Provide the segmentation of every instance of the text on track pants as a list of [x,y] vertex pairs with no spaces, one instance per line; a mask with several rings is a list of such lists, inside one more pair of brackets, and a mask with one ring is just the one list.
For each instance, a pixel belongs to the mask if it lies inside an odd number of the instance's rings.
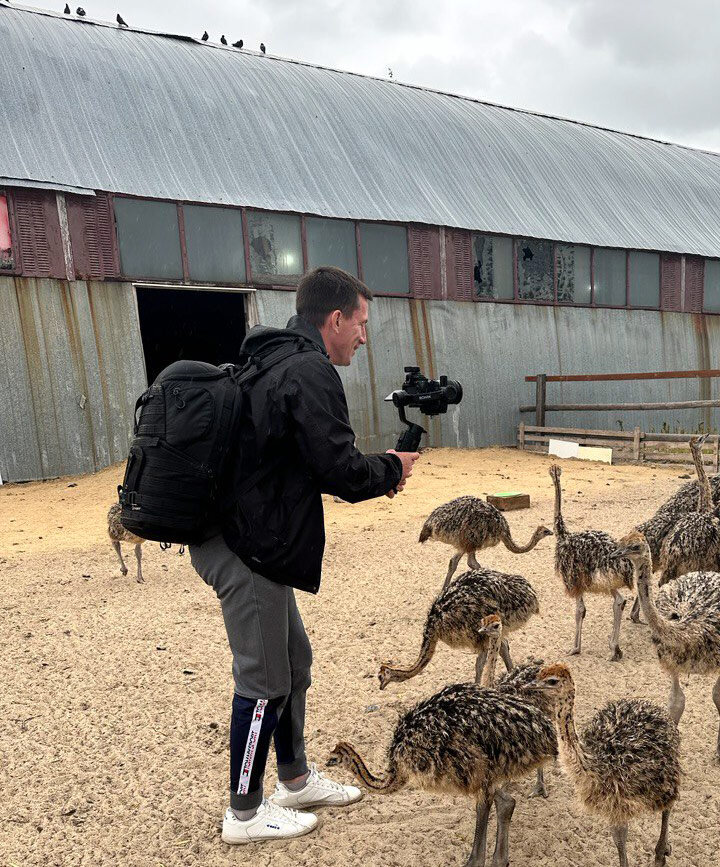
[[233,657],[234,692],[230,736],[230,770],[231,806],[236,809],[251,809],[261,803],[263,796],[263,780],[271,736],[274,740],[279,780],[287,781],[307,772],[304,738],[305,695],[311,681],[312,652],[297,606],[293,589],[269,580],[251,570],[229,549],[221,536],[217,536],[200,545],[189,547],[193,567],[218,596]]

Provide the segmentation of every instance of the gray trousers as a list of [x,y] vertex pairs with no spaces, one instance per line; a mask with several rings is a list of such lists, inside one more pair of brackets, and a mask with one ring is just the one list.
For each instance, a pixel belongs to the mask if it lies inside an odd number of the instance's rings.
[[[307,771],[304,737],[305,694],[311,682],[312,650],[297,607],[293,589],[269,580],[251,570],[229,549],[220,535],[199,546],[189,546],[192,566],[218,596],[233,658],[234,697],[231,725],[231,806],[237,809],[250,809],[261,802],[263,794],[263,777],[271,736],[274,738],[279,780],[291,780]],[[259,707],[262,722],[257,723]],[[247,755],[251,744],[254,754]]]

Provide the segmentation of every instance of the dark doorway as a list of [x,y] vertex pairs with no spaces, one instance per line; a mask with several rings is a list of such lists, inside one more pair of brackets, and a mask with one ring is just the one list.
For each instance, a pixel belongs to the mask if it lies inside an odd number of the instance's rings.
[[245,316],[243,294],[239,292],[227,292],[211,290],[182,290],[138,287],[136,290],[140,325],[148,382],[152,382],[163,368],[175,361],[182,359],[200,360],[215,364],[237,361],[240,347],[245,334]]

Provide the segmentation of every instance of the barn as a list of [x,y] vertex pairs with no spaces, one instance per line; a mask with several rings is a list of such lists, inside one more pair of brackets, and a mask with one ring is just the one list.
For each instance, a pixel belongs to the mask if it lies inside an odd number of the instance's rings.
[[[711,367],[720,347],[720,155],[531,112],[197,40],[16,7],[0,0],[0,72],[2,77],[0,181],[0,474],[4,480],[36,479],[93,471],[126,457],[135,398],[166,363],[180,357],[232,362],[247,328],[258,323],[283,325],[294,309],[294,288],[304,271],[320,264],[337,264],[362,278],[374,291],[367,348],[343,374],[359,445],[367,451],[390,447],[398,431],[397,416],[383,397],[401,383],[405,364],[462,381],[465,401],[428,426],[431,444],[470,447],[515,442],[520,407],[531,396],[526,374],[655,371]],[[716,397],[711,379],[584,385],[583,398],[683,400]],[[633,425],[633,413],[609,413],[593,419],[598,426]],[[685,429],[711,424],[707,408],[684,413]],[[657,411],[649,423],[672,426],[677,420]],[[568,414],[569,424],[588,421]]]

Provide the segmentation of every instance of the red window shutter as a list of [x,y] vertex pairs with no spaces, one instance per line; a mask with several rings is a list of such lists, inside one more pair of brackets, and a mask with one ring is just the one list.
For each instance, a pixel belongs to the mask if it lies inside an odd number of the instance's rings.
[[67,277],[55,192],[27,189],[15,189],[13,193],[21,267],[21,272],[24,276],[41,277],[57,277],[63,279]]
[[412,295],[416,298],[423,299],[437,299],[441,298],[439,230],[435,227],[419,226],[410,226],[408,232],[409,257],[410,261],[410,282]]
[[464,301],[474,300],[475,296],[474,288],[472,254],[471,248],[472,244],[470,232],[464,230],[446,229],[445,233],[446,241],[447,295],[449,299]]
[[702,312],[703,304],[704,264],[704,258],[697,256],[686,256],[685,261],[685,311],[697,313]]
[[682,308],[681,299],[681,256],[677,254],[661,254],[661,273],[660,277],[661,291],[660,309],[679,312]]
[[116,279],[121,275],[114,240],[114,220],[108,194],[100,193],[96,196],[66,196],[69,229],[76,277],[86,279]]

